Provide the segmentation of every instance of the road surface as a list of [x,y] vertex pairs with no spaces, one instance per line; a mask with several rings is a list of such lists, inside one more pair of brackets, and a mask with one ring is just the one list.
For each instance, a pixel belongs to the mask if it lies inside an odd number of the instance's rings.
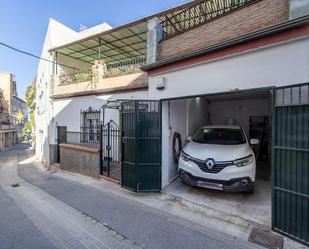
[[59,177],[49,172],[38,171],[27,159],[32,156],[32,151],[25,144],[20,144],[0,154],[0,248],[120,248],[146,248],[155,249],[159,248],[176,249],[205,249],[220,248],[224,249],[251,248],[250,244],[246,243],[239,245],[235,242],[223,239],[222,234],[215,236],[204,231],[194,228],[187,222],[183,222],[175,217],[168,216],[163,210],[156,211],[148,207],[125,198],[84,185],[80,183]]

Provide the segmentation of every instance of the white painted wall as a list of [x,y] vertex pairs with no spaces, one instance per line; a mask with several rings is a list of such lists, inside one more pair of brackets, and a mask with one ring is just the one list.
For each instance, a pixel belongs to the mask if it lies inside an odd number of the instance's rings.
[[205,98],[201,97],[196,97],[198,98],[187,99],[187,136],[194,136],[200,127],[209,124],[209,106],[208,102]]
[[[53,144],[53,135],[54,131],[53,122],[54,118],[53,115],[53,102],[51,99],[54,80],[54,74],[56,69],[53,63],[44,60],[40,60],[38,65],[36,87],[37,91],[36,98],[36,112],[35,110],[36,126],[35,130],[36,138],[36,154],[41,161],[49,166],[49,144]],[[50,19],[48,25],[47,31],[41,54],[41,57],[49,60],[50,61],[54,61],[54,53],[49,52],[50,49],[96,34],[107,30],[111,28],[111,26],[105,23],[99,25],[81,32],[77,32],[62,24],[53,19]],[[85,69],[87,67],[82,63],[77,66],[77,61],[73,61],[66,57],[60,56],[61,63],[64,63],[77,68]]]
[[[51,123],[52,127],[51,137],[50,144],[57,144],[57,126],[67,126],[67,131],[73,131],[80,132],[80,111],[85,110],[91,107],[94,109],[99,109],[108,101],[112,101],[120,99],[148,99],[148,93],[145,91],[137,91],[135,92],[125,93],[109,95],[104,95],[96,96],[94,95],[81,97],[77,97],[64,99],[54,100],[53,111],[53,118]],[[119,112],[116,110],[106,110],[105,115],[105,123],[112,119],[119,124]]]
[[173,145],[173,134],[176,132],[180,133],[182,138],[182,142],[184,145],[185,141],[187,132],[187,100],[176,100],[171,102],[166,101],[162,103],[162,185],[164,186],[168,184],[177,174],[177,165],[174,161],[172,143]]
[[[152,99],[166,99],[176,97],[191,96],[203,94],[223,92],[235,89],[249,89],[262,87],[287,85],[305,82],[309,82],[309,37],[306,38],[290,41],[254,50],[244,53],[220,59],[193,66],[155,75],[149,77],[149,97]],[[166,77],[166,90],[156,90],[155,86],[160,77]]]
[[[54,64],[44,60],[40,60],[38,65],[36,85],[36,109],[35,113],[36,123],[36,154],[41,161],[46,164],[49,164],[49,131],[50,123],[52,118],[52,114],[50,111],[52,104],[50,100],[50,96],[52,95],[52,79]],[[54,61],[54,55],[48,51],[51,48],[76,37],[76,32],[58,22],[50,18],[44,43],[41,54],[41,57],[49,60],[50,61]]]
[[207,110],[207,101],[202,98],[194,98],[190,99],[183,99],[167,101],[162,101],[162,186],[165,186],[173,180],[177,175],[178,169],[178,165],[174,162],[173,141],[173,136],[175,132],[180,133],[182,139],[182,143],[183,147],[186,143],[186,137],[194,135],[198,128],[206,124],[207,124],[208,115]]
[[248,137],[249,134],[249,116],[269,116],[270,118],[271,112],[270,106],[271,98],[261,98],[259,99],[252,99],[234,100],[230,100],[222,101],[224,100],[210,102],[209,107],[210,118],[211,124],[216,125],[220,125],[225,124],[226,118],[232,117],[236,119],[238,125],[241,125],[244,129]]

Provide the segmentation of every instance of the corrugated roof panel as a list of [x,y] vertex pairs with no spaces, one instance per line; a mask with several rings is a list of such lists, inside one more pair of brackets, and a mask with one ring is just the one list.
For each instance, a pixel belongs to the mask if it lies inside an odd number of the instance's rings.
[[82,54],[87,55],[91,55],[97,52],[91,49],[87,49],[89,50],[85,50],[81,52]]
[[82,45],[88,47],[93,47],[98,45],[98,40],[96,39],[92,39],[79,43]]
[[73,52],[76,52],[71,50],[72,49],[66,48],[62,48],[59,52],[63,53],[64,54],[69,54]]
[[103,34],[97,37],[88,40],[84,40],[79,43],[75,43],[67,46],[58,50],[60,52],[70,55],[70,56],[80,60],[92,63],[95,60],[99,58],[99,39],[101,39],[101,47],[100,45],[101,56],[100,58],[104,60],[109,64],[114,63],[112,64],[119,63],[137,59],[146,59],[146,53],[147,27],[147,23],[146,21],[112,32]]
[[86,56],[84,54],[77,52],[71,54],[69,55],[75,58],[80,58]]

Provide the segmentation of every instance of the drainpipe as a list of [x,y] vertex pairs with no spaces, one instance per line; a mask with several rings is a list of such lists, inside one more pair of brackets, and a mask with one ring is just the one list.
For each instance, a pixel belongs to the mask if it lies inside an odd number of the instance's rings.
[[159,43],[163,36],[163,29],[159,18],[156,17],[148,21],[147,41],[147,64],[151,64],[156,62],[158,57]]

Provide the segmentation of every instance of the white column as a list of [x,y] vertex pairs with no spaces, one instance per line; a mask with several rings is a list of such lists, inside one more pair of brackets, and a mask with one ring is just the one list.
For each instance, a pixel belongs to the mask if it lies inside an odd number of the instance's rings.
[[158,52],[159,44],[158,44],[161,39],[162,39],[163,35],[163,29],[161,24],[160,23],[160,19],[156,17],[148,21],[147,43],[147,64],[151,64],[156,62],[158,57]]
[[309,14],[309,1],[307,0],[290,0],[290,19],[293,19],[304,16]]

